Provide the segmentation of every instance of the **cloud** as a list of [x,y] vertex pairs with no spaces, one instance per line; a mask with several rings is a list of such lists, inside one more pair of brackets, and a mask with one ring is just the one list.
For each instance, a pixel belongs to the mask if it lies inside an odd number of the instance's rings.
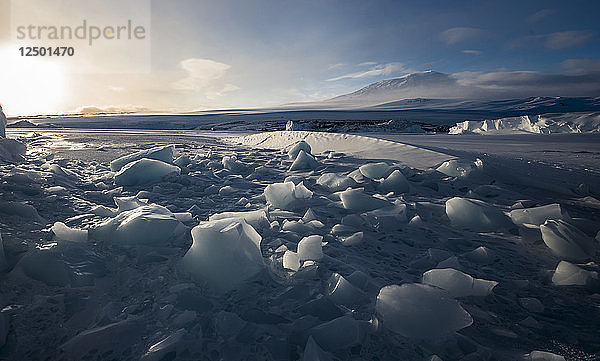
[[188,73],[187,77],[172,83],[172,87],[177,90],[192,91],[199,91],[207,89],[211,84],[214,81],[222,77],[231,66],[223,63],[208,59],[194,58],[190,58],[180,62],[180,67]]
[[551,9],[542,9],[533,14],[529,17],[529,21],[534,22],[540,21],[541,20],[555,13],[555,10]]
[[564,32],[557,32],[546,35],[546,37],[544,41],[544,45],[548,48],[554,50],[559,50],[582,45],[592,38],[594,34],[592,31],[566,31]]
[[[332,78],[326,80],[329,81],[336,81],[344,79],[356,79],[365,78],[383,75],[389,75],[400,72],[406,72],[407,70],[403,63],[395,62],[384,64],[377,64],[365,71],[356,72],[339,76]],[[361,64],[366,65],[365,62]]]
[[577,75],[587,74],[592,73],[600,73],[600,59],[567,59],[560,64],[565,69],[568,74]]
[[452,45],[469,40],[473,40],[481,37],[486,34],[486,31],[478,28],[470,27],[455,27],[442,31],[439,36],[442,41],[449,45]]
[[541,44],[546,48],[552,50],[560,50],[583,45],[591,39],[596,34],[592,31],[586,30],[580,30],[576,31],[567,31],[536,35],[526,37],[517,39],[508,45],[513,48],[522,47],[529,47]]
[[452,77],[456,78],[459,85],[479,90],[481,96],[511,98],[533,96],[600,96],[600,73],[581,73],[576,75],[563,73],[542,73],[531,71],[515,71],[511,72],[493,72],[489,73],[473,72],[465,72],[452,74]]
[[481,55],[482,53],[483,52],[479,50],[467,49],[466,50],[462,50],[462,53],[474,55]]

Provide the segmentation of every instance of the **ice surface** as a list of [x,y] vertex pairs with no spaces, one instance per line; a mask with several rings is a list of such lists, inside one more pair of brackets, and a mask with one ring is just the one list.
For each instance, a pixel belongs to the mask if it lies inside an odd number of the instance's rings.
[[214,320],[215,324],[215,328],[218,334],[226,339],[234,336],[239,333],[244,326],[246,322],[240,318],[237,314],[231,312],[221,311],[215,315]]
[[524,360],[527,361],[566,361],[564,357],[550,352],[542,351],[533,351],[526,355],[525,354]]
[[317,344],[321,346],[325,350],[329,351],[347,348],[348,347],[360,343],[364,335],[361,329],[361,324],[351,316],[347,315],[332,320],[317,326],[309,330],[309,334],[313,337]]
[[174,145],[168,145],[166,146],[160,146],[141,151],[124,156],[117,159],[113,160],[110,164],[111,171],[116,172],[118,171],[127,164],[144,158],[157,160],[168,163],[172,163],[173,161]]
[[364,176],[372,180],[375,180],[388,177],[392,171],[394,169],[385,162],[379,162],[377,163],[368,163],[361,166],[359,168],[360,173]]
[[405,176],[399,170],[395,170],[378,185],[378,190],[385,192],[393,192],[397,194],[404,193],[408,191],[410,186]]
[[423,274],[423,283],[438,287],[448,291],[451,296],[456,297],[479,296],[486,296],[491,293],[493,288],[498,284],[498,282],[475,278],[458,270],[451,268],[446,268],[442,269],[433,269],[428,271]]
[[166,208],[155,204],[150,204],[119,213],[116,217],[110,219],[94,228],[90,229],[89,234],[89,238],[111,241],[116,243],[125,244],[164,245],[175,235],[177,228],[182,224],[173,213]]
[[338,273],[333,273],[327,283],[327,295],[335,304],[342,305],[349,307],[366,304],[369,302],[368,296],[362,291],[351,283]]
[[301,262],[308,260],[320,260],[323,256],[322,247],[322,243],[323,237],[319,235],[312,235],[303,238],[298,244],[298,255]]
[[[4,248],[4,245],[2,237],[0,232],[0,273],[8,268],[8,263],[6,259]],[[0,346],[1,348],[1,344]]]
[[446,161],[436,168],[436,170],[448,176],[455,177],[466,177],[470,175],[474,171],[478,169],[482,168],[483,164],[480,158],[473,162],[471,162],[464,160],[457,160],[455,159],[453,160]]
[[131,186],[159,181],[159,180],[168,175],[175,174],[179,175],[182,172],[180,168],[171,164],[158,160],[143,158],[129,163],[122,167],[115,175],[114,180],[116,185]]
[[300,151],[292,164],[289,169],[290,171],[303,170],[311,170],[316,168],[319,166],[319,162],[311,155],[307,153],[303,150]]
[[61,222],[55,222],[51,229],[55,235],[57,239],[61,240],[77,242],[83,242],[87,241],[88,237],[88,231],[84,230],[71,228],[67,226]]
[[375,210],[375,209],[392,206],[392,203],[383,199],[374,197],[370,195],[366,194],[362,188],[355,189],[348,189],[340,193],[340,197],[344,208],[349,210],[362,212]]
[[410,283],[399,286],[395,285],[386,286],[381,289],[377,298],[376,310],[385,328],[407,337],[421,339],[433,339],[444,336],[469,326],[473,323],[472,317],[444,290],[427,285]]
[[272,206],[279,209],[293,211],[305,207],[307,202],[312,196],[313,193],[304,186],[303,182],[296,186],[293,182],[286,182],[284,183],[276,183],[268,185],[265,189],[264,193],[267,203]]
[[531,312],[538,313],[539,313],[543,312],[545,308],[539,299],[535,298],[527,297],[523,297],[525,298],[519,298],[519,303],[520,303],[522,307]]
[[296,159],[301,150],[309,154],[311,154],[311,147],[308,143],[303,140],[300,141],[295,143],[296,144],[291,145],[288,151],[288,157],[291,159]]
[[446,201],[446,213],[454,226],[481,232],[494,231],[498,231],[511,228],[512,223],[508,217],[497,208],[483,201],[469,198],[454,197]]
[[218,291],[223,293],[241,286],[248,280],[256,276],[265,266],[259,246],[261,237],[252,226],[242,220],[225,226],[219,221],[211,221],[200,224],[191,230],[193,243],[181,262],[185,270],[194,276],[206,282]]
[[346,175],[342,175],[334,173],[325,173],[320,176],[317,180],[317,184],[318,184],[326,188],[331,192],[335,192],[344,190],[350,187],[351,188],[357,185],[356,181]]
[[518,225],[525,224],[530,224],[539,226],[548,220],[568,220],[569,218],[567,214],[562,210],[560,205],[555,203],[543,206],[530,208],[519,209],[515,209],[510,212],[509,215],[513,222]]
[[585,260],[595,255],[598,245],[593,239],[572,225],[562,220],[549,220],[540,226],[543,241],[557,256],[572,260],[579,261]]
[[565,261],[561,261],[558,265],[556,269],[552,278],[552,282],[556,285],[563,286],[569,286],[573,285],[588,286],[592,284],[598,280],[598,273],[594,271],[588,271],[581,268],[569,262]]

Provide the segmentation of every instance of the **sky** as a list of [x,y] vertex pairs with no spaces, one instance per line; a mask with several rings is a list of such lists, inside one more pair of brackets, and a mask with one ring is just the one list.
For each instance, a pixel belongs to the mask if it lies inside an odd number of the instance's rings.
[[[66,113],[99,109],[156,112],[181,112],[212,109],[268,107],[295,102],[318,101],[354,91],[371,83],[419,71],[432,70],[452,75],[466,82],[517,90],[524,85],[552,83],[553,88],[564,89],[563,95],[581,95],[600,96],[600,26],[597,20],[600,9],[599,1],[448,1],[260,0],[256,1],[132,0],[111,5],[109,1],[78,1],[77,11],[65,12],[68,0],[48,0],[43,10],[39,1],[14,0],[11,15],[11,38],[0,36],[0,101],[7,115]],[[15,31],[18,24],[77,25],[84,18],[99,25],[121,24],[129,18],[145,27],[145,39],[116,42],[101,39],[91,46],[82,41],[15,39]],[[18,54],[18,47],[37,45],[42,46],[73,46],[77,57],[23,57]],[[586,94],[572,92],[569,83],[588,83]],[[14,1],[20,1],[17,15]]]

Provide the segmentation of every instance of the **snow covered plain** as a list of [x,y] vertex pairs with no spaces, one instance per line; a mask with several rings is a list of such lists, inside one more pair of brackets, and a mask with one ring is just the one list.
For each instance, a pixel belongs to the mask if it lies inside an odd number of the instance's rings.
[[[0,359],[285,360],[562,360],[594,360],[600,358],[598,259],[598,232],[600,225],[598,135],[535,138],[531,136],[507,137],[378,135],[371,137],[309,132],[288,132],[251,134],[173,131],[28,131],[13,129],[7,133],[28,145],[24,162],[2,165],[0,191],[1,232],[0,345]],[[581,157],[566,156],[583,148]]]

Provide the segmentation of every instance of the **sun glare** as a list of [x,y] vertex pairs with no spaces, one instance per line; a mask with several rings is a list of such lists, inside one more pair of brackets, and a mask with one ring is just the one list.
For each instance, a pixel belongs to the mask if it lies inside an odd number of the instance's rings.
[[55,59],[20,56],[17,45],[0,47],[0,103],[8,116],[15,115],[25,115],[50,114],[59,112],[60,105],[64,97],[67,79],[63,66]]

